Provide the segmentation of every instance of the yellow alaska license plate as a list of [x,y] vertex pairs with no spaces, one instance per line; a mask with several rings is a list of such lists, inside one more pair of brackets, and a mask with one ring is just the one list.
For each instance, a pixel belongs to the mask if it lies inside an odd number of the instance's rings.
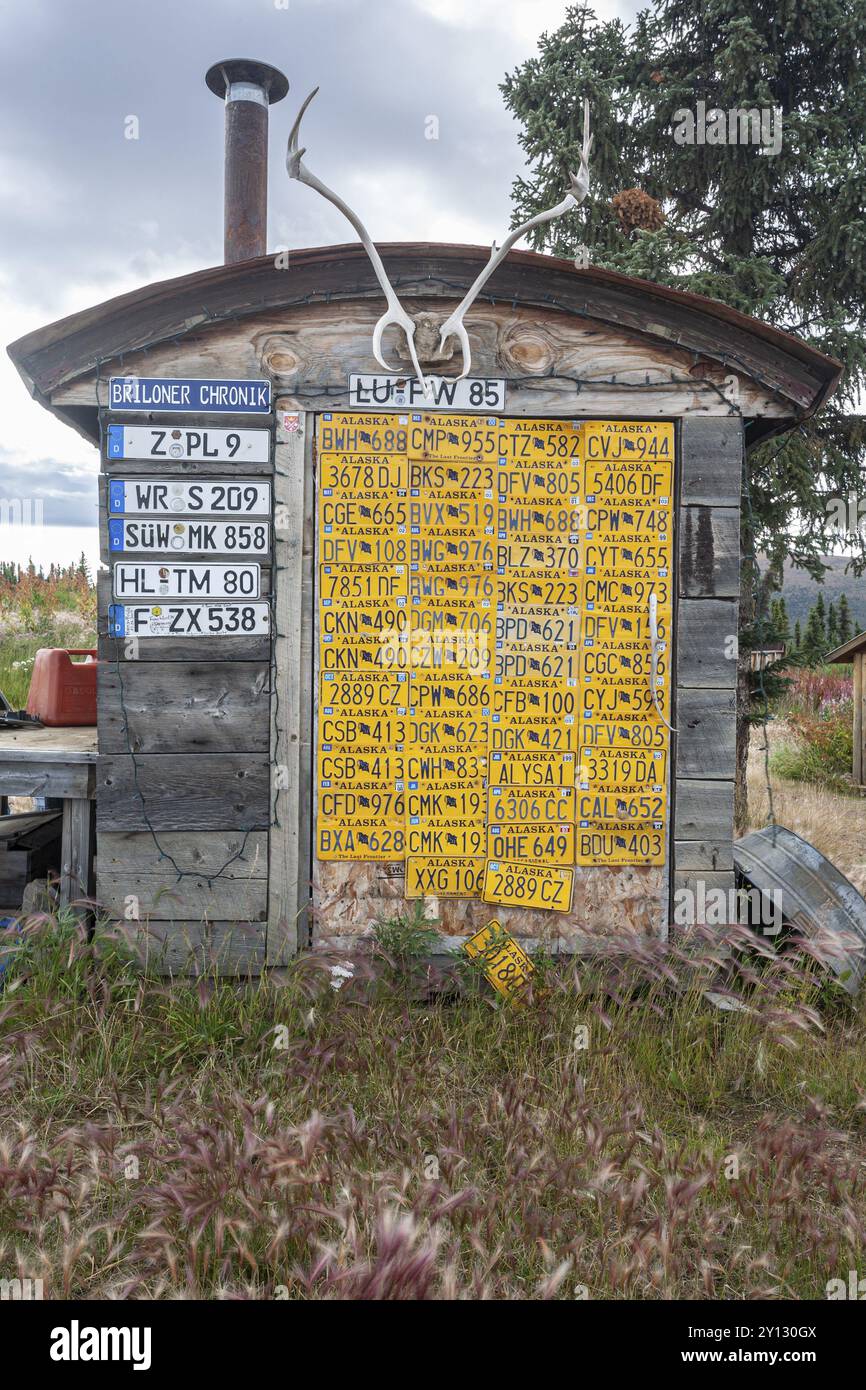
[[409,707],[418,715],[443,715],[456,716],[464,713],[477,715],[490,706],[491,696],[491,684],[489,679],[462,670],[444,675],[432,670],[416,670],[411,672],[408,688]]
[[639,505],[591,504],[584,509],[584,526],[587,534],[596,538],[602,537],[639,544],[644,538],[654,542],[665,542],[669,537],[671,518],[670,498],[663,502]]
[[523,568],[545,571],[555,571],[574,576],[579,571],[581,563],[581,545],[577,536],[565,537],[560,540],[542,539],[530,536],[501,533],[495,548],[495,561],[498,568]]
[[359,498],[332,497],[320,491],[318,502],[318,521],[321,534],[338,536],[355,535],[370,535],[380,530],[404,532],[409,522],[410,503],[404,498],[396,498],[391,495],[375,493]]
[[466,494],[461,498],[459,493],[450,498],[435,497],[411,498],[408,505],[410,534],[426,537],[473,535],[492,535],[496,524],[497,508],[493,501]]
[[446,824],[453,820],[460,822],[484,823],[486,808],[486,793],[482,785],[478,783],[449,788],[421,786],[411,788],[405,794],[406,813],[411,818],[436,824]]
[[349,643],[362,642],[403,631],[409,628],[409,609],[406,599],[400,599],[384,603],[378,600],[370,600],[350,606],[322,598],[319,608],[319,629],[321,637]]
[[325,412],[318,417],[316,436],[319,450],[323,453],[335,452],[349,454],[405,454],[407,450],[407,417],[392,412],[379,415],[364,413]]
[[336,750],[332,752],[320,751],[317,763],[317,773],[320,788],[346,787],[368,787],[375,786],[383,789],[396,788],[405,781],[407,754],[400,752],[377,750],[371,752]]
[[514,939],[496,922],[491,922],[476,933],[462,947],[470,959],[477,960],[490,984],[509,1001],[519,1002],[524,994],[534,971],[530,958]]
[[458,717],[439,716],[425,717],[413,714],[408,719],[408,740],[415,749],[450,750],[468,745],[486,745],[488,741],[489,717],[485,711],[478,714],[464,714]]
[[496,529],[499,540],[507,540],[514,536],[541,541],[565,541],[575,538],[583,524],[583,512],[579,505],[543,505],[500,502],[496,510]]
[[406,742],[408,735],[408,717],[395,715],[371,716],[366,714],[326,713],[320,709],[318,722],[320,745],[329,752],[333,746],[351,745],[353,752],[361,749],[387,751]]
[[672,463],[674,455],[674,424],[654,421],[586,421],[583,427],[583,456],[587,463]]
[[581,423],[577,421],[512,419],[500,421],[500,432],[498,446],[499,457],[511,460],[518,460],[527,465],[544,461],[560,462],[579,459],[581,451]]
[[587,576],[602,575],[632,575],[644,578],[667,577],[671,559],[671,546],[667,543],[643,542],[636,544],[603,540],[585,540],[584,545],[584,571]]
[[443,536],[434,537],[414,536],[409,538],[408,556],[411,564],[420,568],[460,565],[483,566],[496,564],[496,541],[494,536],[470,535],[455,535],[451,537]]
[[562,506],[573,507],[580,504],[581,470],[578,459],[566,460],[558,465],[517,463],[504,458],[499,461],[496,476],[496,483],[498,498],[510,505],[534,504],[546,506]]
[[405,795],[403,791],[392,788],[333,786],[329,788],[319,788],[317,798],[319,823],[329,823],[353,825],[385,823],[393,825],[403,824],[406,811]]
[[409,578],[409,591],[412,601],[433,604],[443,599],[452,600],[465,604],[489,602],[493,607],[497,594],[497,581],[493,568],[468,565],[450,565],[435,569],[411,570]]
[[372,528],[368,534],[325,534],[319,536],[319,559],[328,564],[356,565],[371,563],[379,565],[405,565],[409,558],[409,538],[407,534],[393,534],[377,533]]
[[488,823],[508,823],[531,824],[537,827],[575,821],[576,794],[574,788],[568,787],[551,789],[522,786],[505,787],[491,786],[487,788],[488,810]]
[[408,428],[407,452],[412,460],[428,460],[475,462],[495,460],[499,453],[500,421],[494,417],[480,417],[476,415],[444,415],[429,413],[413,413]]
[[[594,683],[583,685],[581,693],[581,702],[584,719],[588,721],[615,721],[619,719],[658,719],[656,705],[653,699],[648,680],[635,685]],[[660,684],[657,688],[657,699],[663,713],[669,718],[670,691]]]
[[630,575],[626,576],[584,576],[583,581],[583,606],[585,615],[592,612],[618,610],[623,614],[634,613],[647,614],[650,595],[655,594],[660,612],[670,612],[672,597],[672,588],[669,576],[645,576]]
[[347,642],[341,638],[323,638],[320,643],[320,670],[324,673],[329,672],[361,677],[370,672],[382,672],[394,670],[408,671],[410,663],[410,636],[407,630],[403,633],[384,634],[372,641]]
[[408,461],[408,483],[410,497],[421,496],[428,492],[438,494],[466,491],[480,498],[493,498],[497,482],[497,465],[491,460],[487,462],[452,460],[448,462],[436,462],[413,458]]
[[532,722],[519,722],[510,717],[496,714],[489,717],[489,746],[491,750],[508,751],[518,754],[533,752],[577,752],[580,745],[580,725],[574,716],[566,716],[562,719],[552,716],[539,716]]
[[549,753],[545,752],[522,754],[516,754],[506,751],[494,751],[489,754],[489,786],[528,786],[557,788],[574,786],[576,761],[573,753]]
[[450,856],[444,858],[430,857],[410,857],[406,859],[405,882],[405,896],[409,899],[428,897],[467,898],[480,896],[484,875],[484,859],[480,857],[458,859]]
[[[633,686],[648,683],[653,673],[651,649],[649,644],[633,644],[634,649],[615,646],[597,648],[593,638],[585,638],[581,650],[581,667],[584,684],[595,684]],[[660,689],[668,672],[668,661],[666,651],[662,648],[658,651],[655,669],[656,683]]]
[[651,749],[613,750],[600,747],[585,746],[581,749],[577,780],[579,790],[606,789],[610,791],[623,792],[642,790],[663,791],[666,784],[667,754],[663,749]]
[[490,695],[491,713],[511,718],[515,723],[530,722],[537,716],[575,716],[582,707],[579,682],[575,680],[563,681],[539,677],[529,677],[512,681],[494,681]]
[[547,607],[571,610],[580,608],[582,602],[580,577],[576,575],[547,574],[519,569],[504,567],[496,571],[497,611],[519,610],[528,608]]
[[359,827],[317,826],[316,835],[316,850],[318,859],[324,861],[398,861],[403,859],[405,854],[405,831],[403,827],[386,825],[366,828]]
[[564,912],[570,911],[573,891],[574,877],[572,869],[554,866],[546,866],[517,861],[488,860],[486,865],[483,901],[493,904],[509,905],[522,908]]
[[521,644],[527,648],[544,648],[573,646],[579,642],[581,630],[580,609],[576,606],[566,608],[550,605],[546,606],[508,607],[498,604],[495,619],[495,639],[506,644]]
[[[640,613],[591,611],[582,616],[582,631],[584,643],[601,649],[628,648],[636,644],[642,647],[647,646],[652,641],[648,612]],[[670,612],[663,610],[658,613],[657,624],[657,637],[664,642],[670,635]]]
[[406,832],[407,855],[414,857],[443,857],[451,854],[461,857],[478,857],[483,855],[485,833],[483,824],[461,825],[455,823],[451,826],[408,825]]
[[666,793],[646,792],[621,793],[588,791],[578,793],[577,816],[577,825],[585,829],[594,823],[662,822],[665,816],[667,800]]
[[652,723],[629,722],[625,723],[591,723],[583,722],[581,726],[580,745],[596,750],[614,753],[644,750],[666,750],[668,746],[668,731],[660,722]]
[[359,675],[346,673],[324,672],[321,677],[321,710],[326,713],[341,711],[362,712],[369,715],[386,715],[405,711],[409,703],[410,682],[406,673],[394,670],[390,671],[380,670]]
[[564,866],[573,866],[575,862],[575,828],[573,823],[564,823],[541,826],[534,824],[517,824],[496,822],[488,824],[486,833],[487,857],[495,860],[512,859]]
[[467,784],[482,783],[487,775],[487,762],[488,756],[486,748],[454,751],[423,751],[410,748],[404,754],[405,773],[409,790],[419,790],[422,786],[427,788],[446,789]]
[[523,678],[543,678],[564,682],[577,679],[582,669],[582,654],[579,650],[560,647],[549,649],[496,642],[493,657],[493,674],[495,684],[507,684]]
[[320,493],[327,496],[337,495],[348,497],[362,495],[405,492],[409,484],[409,466],[406,457],[370,453],[355,455],[340,453],[319,454],[317,467]]
[[663,823],[631,825],[619,824],[595,825],[588,827],[578,826],[576,836],[576,864],[582,867],[616,865],[662,865],[665,861],[665,840]]
[[319,566],[319,594],[321,604],[327,600],[332,603],[350,606],[356,603],[387,602],[407,599],[409,592],[409,566],[401,565],[364,563],[352,565],[344,564],[323,564]]

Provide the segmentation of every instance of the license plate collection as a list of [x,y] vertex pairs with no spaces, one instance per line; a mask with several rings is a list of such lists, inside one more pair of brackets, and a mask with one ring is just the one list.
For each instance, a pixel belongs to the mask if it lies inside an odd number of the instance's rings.
[[571,908],[575,866],[664,864],[669,765],[674,429],[670,422],[523,420],[408,412],[388,415],[325,413],[317,421],[317,858],[326,861],[404,861],[406,897],[479,898],[488,903],[565,913]]

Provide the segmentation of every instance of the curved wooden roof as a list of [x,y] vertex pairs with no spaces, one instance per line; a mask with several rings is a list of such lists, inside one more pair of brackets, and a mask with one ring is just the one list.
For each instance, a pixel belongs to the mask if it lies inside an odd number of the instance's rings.
[[[66,411],[50,404],[56,388],[137,350],[198,333],[211,324],[311,303],[383,297],[366,254],[359,243],[291,251],[289,269],[275,269],[273,254],[151,284],[40,328],[11,344],[7,351],[33,396],[78,427],[75,408]],[[485,287],[479,300],[542,307],[605,322],[691,351],[738,371],[791,402],[792,419],[811,414],[834,391],[842,365],[792,336],[711,299],[596,268],[577,270],[570,261],[526,251],[512,251]],[[458,300],[489,258],[489,248],[433,243],[385,243],[378,248],[400,298],[416,301]]]

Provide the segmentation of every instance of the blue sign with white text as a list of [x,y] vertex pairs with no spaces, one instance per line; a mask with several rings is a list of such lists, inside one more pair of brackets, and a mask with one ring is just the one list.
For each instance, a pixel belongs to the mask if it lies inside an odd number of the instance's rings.
[[112,411],[243,414],[268,415],[271,410],[271,383],[263,379],[238,380],[224,379],[182,379],[133,377],[110,377],[108,409]]

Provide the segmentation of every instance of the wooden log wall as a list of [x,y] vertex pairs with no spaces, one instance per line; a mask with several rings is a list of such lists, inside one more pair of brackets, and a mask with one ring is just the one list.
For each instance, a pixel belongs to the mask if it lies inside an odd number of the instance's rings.
[[681,424],[681,481],[680,494],[676,702],[676,776],[674,802],[674,889],[696,889],[698,880],[704,880],[707,888],[733,889],[733,817],[735,761],[740,499],[744,446],[742,420],[735,416],[714,419],[688,415]]
[[[190,973],[215,966],[223,973],[255,974],[264,966],[266,949],[270,812],[271,680],[271,635],[140,639],[137,644],[107,635],[107,617],[112,598],[114,566],[120,561],[155,561],[159,555],[111,555],[107,539],[107,486],[111,477],[151,475],[196,479],[245,476],[273,479],[273,448],[267,463],[101,460],[100,525],[102,556],[110,571],[99,580],[99,639],[96,897],[109,914],[128,928],[142,957],[163,972]],[[222,417],[211,422],[221,428],[272,428],[272,417]],[[118,415],[111,418],[118,423],[178,425],[178,417]],[[261,558],[263,598],[272,593],[272,554]],[[173,556],[201,564],[203,556]],[[210,556],[216,563],[241,557]]]

